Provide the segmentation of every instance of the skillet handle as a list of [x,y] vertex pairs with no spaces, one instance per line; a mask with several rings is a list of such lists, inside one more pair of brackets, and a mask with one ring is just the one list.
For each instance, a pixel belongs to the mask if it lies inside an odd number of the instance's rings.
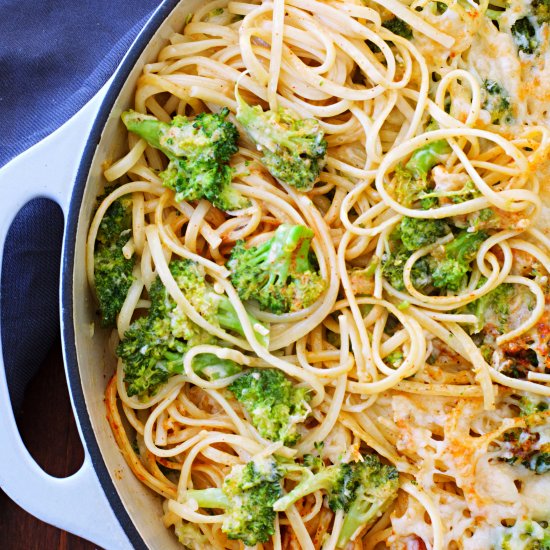
[[[111,508],[94,470],[90,456],[86,448],[84,462],[79,471],[67,478],[55,478],[45,473],[32,458],[21,439],[11,406],[2,356],[0,352],[0,486],[13,500],[31,514],[46,522],[85,538],[109,550],[126,550],[132,547]],[[87,105],[59,129],[44,140],[10,162],[0,172],[0,262],[7,233],[13,219],[24,204],[33,198],[42,197],[51,198],[61,206],[66,218],[75,176],[86,140],[108,85],[109,81]],[[81,429],[76,416],[80,435],[82,439]]]

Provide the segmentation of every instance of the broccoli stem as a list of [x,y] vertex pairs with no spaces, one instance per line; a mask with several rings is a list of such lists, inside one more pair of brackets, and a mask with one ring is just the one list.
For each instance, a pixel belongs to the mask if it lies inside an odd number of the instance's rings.
[[274,503],[274,511],[284,511],[290,506],[302,498],[318,490],[330,490],[335,482],[336,474],[335,467],[331,468],[330,467],[314,475],[305,468],[304,473],[307,477],[288,493],[284,496]]
[[376,518],[379,513],[380,507],[379,505],[359,498],[356,498],[352,503],[345,515],[343,524],[338,538],[337,547],[341,548],[345,547],[355,533]]
[[192,364],[193,371],[197,374],[209,380],[215,380],[232,376],[241,372],[242,370],[238,364],[231,360],[218,358],[215,354],[203,353],[194,357]]
[[442,161],[442,156],[451,152],[451,149],[446,140],[436,140],[421,147],[415,150],[406,165],[406,169],[410,171],[416,179],[421,179],[425,181],[431,169]]
[[208,489],[196,490],[188,490],[185,495],[186,500],[194,499],[200,508],[216,508],[225,510],[231,506],[229,500],[221,488],[206,488]]
[[[217,315],[221,327],[225,329],[232,330],[244,337],[245,335],[244,330],[238,318],[238,316],[228,297],[222,296],[219,302]],[[247,316],[252,326],[256,339],[263,347],[267,347],[269,343],[269,334],[263,334],[255,329],[255,325],[259,324],[259,321],[251,315],[247,313]]]
[[143,138],[149,144],[155,148],[160,150],[172,159],[174,155],[163,147],[160,142],[160,137],[168,132],[170,128],[168,124],[160,121],[153,117],[133,111],[126,111],[121,116],[123,122],[129,131]]

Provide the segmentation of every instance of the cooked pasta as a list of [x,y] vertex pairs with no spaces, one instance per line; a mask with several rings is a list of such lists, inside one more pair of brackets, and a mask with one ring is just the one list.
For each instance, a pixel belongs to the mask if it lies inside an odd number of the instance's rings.
[[105,166],[106,187],[89,228],[86,270],[119,362],[106,391],[107,415],[117,444],[136,477],[164,499],[164,522],[187,548],[330,549],[437,549],[546,548],[550,541],[550,364],[548,359],[550,242],[544,229],[547,197],[544,186],[550,174],[550,8],[546,0],[518,1],[276,0],[266,2],[214,0],[197,9],[139,77],[133,110],[124,114],[129,153]]

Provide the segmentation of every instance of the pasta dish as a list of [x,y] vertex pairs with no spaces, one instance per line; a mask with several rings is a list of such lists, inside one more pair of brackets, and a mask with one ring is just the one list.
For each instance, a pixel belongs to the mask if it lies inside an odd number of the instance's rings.
[[98,199],[87,242],[87,273],[98,303],[101,326],[113,332],[108,343],[119,364],[105,392],[107,416],[119,449],[137,478],[163,498],[163,523],[187,549],[469,549],[550,549],[550,280],[550,240],[544,229],[550,161],[550,5],[547,0],[403,0],[309,0],[239,1],[213,0],[196,10],[139,77],[133,108],[123,113],[120,122],[127,130],[127,154],[104,165],[105,189]]

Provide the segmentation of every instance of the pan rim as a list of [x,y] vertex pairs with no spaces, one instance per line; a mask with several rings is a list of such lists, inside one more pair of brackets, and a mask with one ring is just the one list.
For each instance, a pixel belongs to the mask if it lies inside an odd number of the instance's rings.
[[74,324],[73,281],[77,231],[81,205],[91,165],[106,122],[132,69],[162,23],[180,2],[180,0],[164,0],[145,25],[131,46],[118,68],[115,76],[102,102],[85,145],[76,176],[65,221],[62,257],[60,297],[61,303],[61,334],[63,342],[65,369],[74,411],[80,426],[83,442],[91,459],[92,465],[111,508],[133,547],[137,549],[148,549],[125,507],[116,489],[100,449],[86,406],[77,356],[75,328]]

